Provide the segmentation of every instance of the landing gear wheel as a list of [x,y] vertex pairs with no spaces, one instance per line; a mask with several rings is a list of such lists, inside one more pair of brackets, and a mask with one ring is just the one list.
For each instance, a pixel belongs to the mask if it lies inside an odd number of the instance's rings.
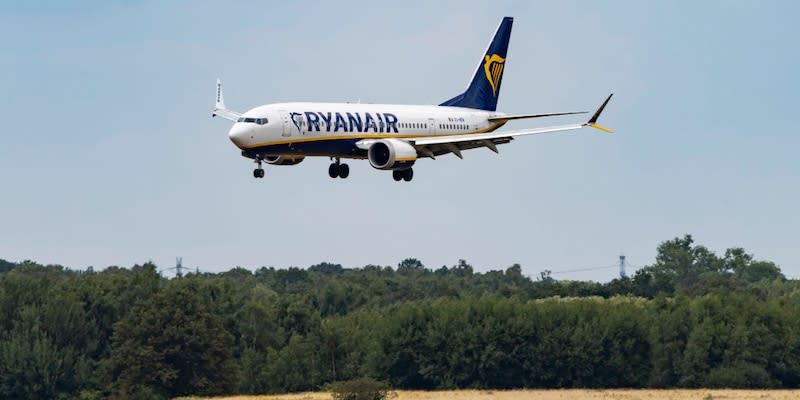
[[331,178],[336,178],[340,176],[340,164],[332,163],[329,167],[328,173]]
[[393,179],[398,182],[403,179],[402,172],[402,171],[397,170],[393,170],[392,173]]
[[343,179],[347,178],[349,175],[349,165],[347,164],[340,164],[338,174],[339,172],[339,177]]
[[413,170],[414,169],[410,168],[401,172],[403,172],[403,180],[407,182],[410,182],[413,178]]
[[257,156],[254,160],[254,161],[257,165],[257,169],[254,169],[253,174],[254,178],[263,178],[264,176],[264,171],[262,167],[262,158],[261,156]]

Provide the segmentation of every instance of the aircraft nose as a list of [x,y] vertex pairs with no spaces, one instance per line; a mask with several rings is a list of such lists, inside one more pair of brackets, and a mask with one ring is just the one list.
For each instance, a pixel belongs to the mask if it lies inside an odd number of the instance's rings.
[[231,141],[236,145],[241,148],[245,144],[248,137],[248,131],[247,127],[240,123],[234,123],[234,124],[229,131],[228,135]]

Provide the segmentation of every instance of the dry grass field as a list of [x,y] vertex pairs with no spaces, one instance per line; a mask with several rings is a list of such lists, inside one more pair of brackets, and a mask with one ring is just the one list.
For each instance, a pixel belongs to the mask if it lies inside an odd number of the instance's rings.
[[[477,390],[439,391],[397,391],[397,397],[393,400],[444,400],[448,399],[463,400],[578,400],[582,399],[599,400],[742,400],[746,399],[791,400],[800,399],[800,390],[721,390],[700,389],[696,390],[521,390],[499,391]],[[323,392],[313,392],[282,395],[217,397],[212,400],[330,400],[331,394]],[[194,398],[190,400],[211,400],[207,398]]]

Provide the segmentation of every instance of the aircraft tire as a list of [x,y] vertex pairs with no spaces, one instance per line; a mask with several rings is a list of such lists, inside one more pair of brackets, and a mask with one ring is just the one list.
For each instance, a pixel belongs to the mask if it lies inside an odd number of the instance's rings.
[[263,178],[264,176],[264,169],[260,168],[256,168],[258,169],[254,169],[253,174],[254,178]]
[[340,173],[340,165],[334,163],[329,166],[329,168],[328,173],[331,178],[335,178],[339,177]]
[[404,181],[409,182],[413,179],[413,169],[411,168],[408,169],[401,172],[403,172],[403,176],[402,177]]
[[393,178],[394,180],[399,182],[400,181],[403,179],[402,172],[403,171],[393,170],[392,172]]
[[349,175],[349,165],[347,164],[340,164],[339,167],[339,177],[343,179],[346,179]]

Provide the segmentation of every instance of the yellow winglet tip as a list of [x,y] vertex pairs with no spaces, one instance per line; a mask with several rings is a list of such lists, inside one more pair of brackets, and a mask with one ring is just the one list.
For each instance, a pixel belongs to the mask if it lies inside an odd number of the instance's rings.
[[595,123],[589,123],[589,126],[605,132],[610,134],[613,133],[614,133],[614,131],[610,129],[599,125]]

